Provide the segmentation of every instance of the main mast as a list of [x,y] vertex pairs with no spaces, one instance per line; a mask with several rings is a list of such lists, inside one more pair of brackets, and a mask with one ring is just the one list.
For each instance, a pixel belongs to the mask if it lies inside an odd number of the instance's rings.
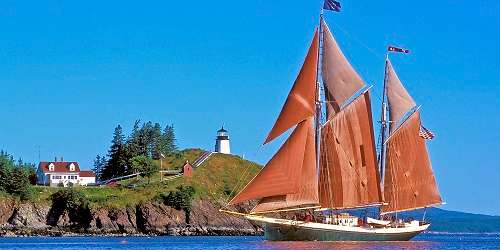
[[321,121],[322,108],[321,103],[321,93],[320,72],[320,67],[322,46],[322,32],[321,23],[323,16],[323,8],[321,8],[318,25],[318,58],[316,66],[316,101],[315,124],[315,137],[316,159],[316,164],[319,175],[320,153],[320,143]]

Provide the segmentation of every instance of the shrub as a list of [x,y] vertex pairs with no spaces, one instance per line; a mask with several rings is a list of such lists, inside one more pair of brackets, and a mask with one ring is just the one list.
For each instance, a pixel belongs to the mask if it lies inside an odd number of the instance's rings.
[[160,198],[164,204],[172,207],[178,210],[183,210],[185,213],[186,223],[190,223],[190,213],[192,209],[192,201],[195,193],[195,189],[191,186],[181,186],[176,187],[177,191],[170,191],[168,195],[162,194],[161,193]]
[[89,206],[89,202],[83,193],[75,191],[71,188],[67,188],[58,191],[50,196],[52,202],[52,206],[49,212],[49,218],[53,219],[50,225],[56,225],[61,215],[67,213],[69,217],[72,227],[79,228],[87,229],[90,225],[92,219],[92,215]]

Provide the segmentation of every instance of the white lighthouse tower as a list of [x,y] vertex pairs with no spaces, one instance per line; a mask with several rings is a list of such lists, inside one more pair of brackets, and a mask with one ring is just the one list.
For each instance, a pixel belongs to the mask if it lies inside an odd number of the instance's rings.
[[223,125],[221,129],[217,131],[217,134],[215,146],[215,152],[226,154],[231,154],[230,149],[230,143],[229,138],[228,131],[224,129]]

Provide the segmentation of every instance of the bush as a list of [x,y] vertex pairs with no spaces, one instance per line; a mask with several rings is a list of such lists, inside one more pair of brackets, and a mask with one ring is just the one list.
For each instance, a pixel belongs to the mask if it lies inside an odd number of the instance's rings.
[[22,169],[20,168],[14,168],[11,173],[10,175],[10,179],[8,183],[8,186],[7,191],[11,194],[19,196],[21,200],[27,200],[29,197],[29,188],[30,186],[28,173]]
[[157,170],[158,172],[158,167],[153,161],[151,158],[143,155],[139,155],[141,156],[136,156],[131,159],[131,167],[135,173],[142,172],[142,176],[148,177],[148,182],[149,184],[149,179]]
[[195,189],[191,186],[181,186],[183,185],[177,187],[175,192],[171,191],[168,195],[162,194],[161,193],[160,198],[164,204],[172,207],[178,210],[183,210],[185,213],[186,223],[190,223],[190,213],[192,209],[192,201],[195,193]]
[[83,193],[75,191],[71,187],[66,189],[60,190],[50,196],[52,202],[52,206],[49,212],[49,218],[53,219],[47,224],[55,226],[61,215],[67,213],[73,228],[81,228],[85,229],[89,228],[92,219],[92,215],[89,206],[89,202]]

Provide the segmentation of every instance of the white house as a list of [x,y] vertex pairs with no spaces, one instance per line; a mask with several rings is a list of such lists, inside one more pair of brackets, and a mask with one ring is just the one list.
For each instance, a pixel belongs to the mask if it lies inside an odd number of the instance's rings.
[[41,185],[56,186],[62,186],[77,185],[86,186],[90,184],[94,184],[96,180],[95,174],[91,171],[81,171],[78,162],[71,162],[55,161],[53,162],[40,162],[36,173],[37,177],[37,184]]

